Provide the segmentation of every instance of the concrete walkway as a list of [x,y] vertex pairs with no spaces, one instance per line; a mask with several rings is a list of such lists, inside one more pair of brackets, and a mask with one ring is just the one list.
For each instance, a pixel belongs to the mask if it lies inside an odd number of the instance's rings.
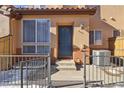
[[55,87],[80,87],[81,84],[82,86],[83,80],[83,72],[80,70],[77,71],[76,68],[75,64],[73,60],[60,60],[58,61],[57,61],[55,66],[52,66],[52,76],[51,77],[52,81],[52,85]]
[[[103,84],[103,85],[106,84],[110,84],[115,83],[124,82],[124,71],[123,67],[113,67],[109,66],[103,67],[99,67],[92,65],[87,65],[86,68],[86,76],[87,82],[95,81],[95,84],[97,80],[99,84],[101,84],[100,82],[104,83]],[[84,70],[82,65],[82,69],[81,67],[80,70],[57,70],[56,68],[58,67],[56,66],[51,67],[54,68],[54,71],[52,72],[56,72],[52,74],[51,77],[53,86],[60,87],[58,86],[63,87],[71,87],[76,88],[83,87],[83,83],[84,79],[83,80],[84,73],[83,75]]]
[[82,87],[83,83],[83,76],[82,71],[60,71],[56,72],[56,73],[52,75],[52,78],[51,76],[53,86],[58,87]]

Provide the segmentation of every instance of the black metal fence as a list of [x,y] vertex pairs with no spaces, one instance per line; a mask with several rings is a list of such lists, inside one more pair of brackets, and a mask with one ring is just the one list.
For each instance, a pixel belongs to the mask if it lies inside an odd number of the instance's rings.
[[[50,56],[42,55],[0,55],[0,87],[19,87],[24,88],[22,87],[31,88],[42,88],[51,87],[51,72]],[[124,57],[110,56],[91,56],[93,55],[87,56],[85,54],[84,58],[84,62],[82,70],[81,70],[83,74],[83,80],[84,87],[88,87],[97,85],[102,86],[113,85],[119,83],[123,83],[124,85]],[[88,60],[89,62],[90,60],[90,64],[86,64]]]
[[21,88],[25,87],[29,88],[27,87],[35,88],[33,87],[37,88],[38,86],[38,88],[42,87],[42,88],[46,87],[50,87],[51,80],[50,75],[50,57],[45,55],[0,55],[0,87],[21,87]]
[[[122,83],[124,84],[124,57],[120,56],[92,56],[94,55],[86,56],[85,54],[84,59],[84,65],[83,69],[84,75],[84,87],[87,87],[91,85],[91,86],[95,85],[93,86],[97,85],[104,86],[117,84]],[[86,61],[90,61],[90,64],[86,64]]]

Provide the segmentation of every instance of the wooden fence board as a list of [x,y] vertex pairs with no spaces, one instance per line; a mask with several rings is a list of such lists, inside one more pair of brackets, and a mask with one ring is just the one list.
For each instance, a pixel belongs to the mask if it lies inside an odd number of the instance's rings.
[[124,37],[117,37],[115,38],[109,38],[109,48],[113,53],[114,56],[124,56]]

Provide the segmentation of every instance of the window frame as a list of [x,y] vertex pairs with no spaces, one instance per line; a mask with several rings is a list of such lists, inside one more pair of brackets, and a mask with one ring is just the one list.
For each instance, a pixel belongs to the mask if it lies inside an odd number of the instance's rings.
[[[92,30],[90,32],[93,32],[93,43],[90,43],[90,41],[89,41],[90,45],[102,45],[102,31],[101,30]],[[95,39],[96,39],[96,32],[98,31],[99,32],[101,33],[101,43],[99,44],[97,44]],[[91,38],[88,39],[90,40]],[[91,37],[91,36],[88,36]],[[90,35],[90,34],[89,34]]]
[[[112,30],[112,37],[117,37],[121,36],[121,30]],[[119,32],[119,36],[114,36],[114,31],[118,31]]]
[[[51,20],[47,18],[40,18],[36,19],[38,18],[34,19],[23,18],[21,21],[21,54],[41,54],[37,52],[37,46],[46,46],[47,47],[48,45],[49,49],[49,53],[51,52],[50,49],[51,44],[50,46],[51,43],[50,38],[51,38],[50,36],[51,28],[50,30],[51,24]],[[23,42],[23,21],[25,20],[35,20],[35,26],[37,26],[37,20],[48,20],[49,22],[49,32],[48,36],[49,38],[48,42],[38,42],[37,37],[37,27],[35,27],[35,42]],[[23,46],[35,46],[35,53],[24,53],[23,50]]]

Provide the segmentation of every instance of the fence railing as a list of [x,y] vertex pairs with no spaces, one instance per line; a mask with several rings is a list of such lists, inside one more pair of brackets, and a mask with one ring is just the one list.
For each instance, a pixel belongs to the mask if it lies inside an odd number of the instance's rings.
[[[51,75],[50,70],[51,72],[50,61],[50,56],[48,55],[0,55],[0,87],[19,87],[24,88],[22,87],[38,88],[51,87]],[[122,56],[96,56],[90,55],[88,56],[86,55],[85,54],[83,62],[84,60],[83,68],[82,68],[84,72],[83,76],[84,78],[83,83],[85,87],[89,86],[91,84],[97,84],[99,83],[101,85],[109,85],[113,84],[122,83],[124,84],[124,57]],[[90,59],[90,64],[86,64],[87,62],[85,61],[89,61]]]
[[50,75],[50,56],[48,55],[0,55],[0,87],[21,87],[21,88],[25,87],[29,88],[27,87],[50,87],[51,80]]
[[[111,85],[119,83],[123,83],[124,85],[124,57],[122,56],[95,56],[91,55],[89,56],[84,56],[84,60],[85,58],[84,63],[85,63],[84,66],[83,70],[84,72],[84,87],[86,87],[91,84],[96,84],[96,86],[99,82],[100,86],[103,85],[103,86],[106,85]],[[87,59],[88,60],[90,60],[90,64],[86,64]]]

